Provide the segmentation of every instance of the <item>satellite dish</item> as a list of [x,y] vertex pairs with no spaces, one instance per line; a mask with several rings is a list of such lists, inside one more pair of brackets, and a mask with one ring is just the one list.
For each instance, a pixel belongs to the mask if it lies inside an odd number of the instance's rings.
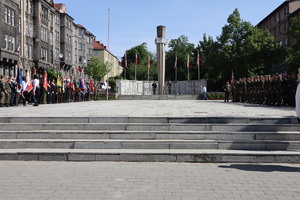
[[59,58],[63,58],[63,54],[61,52],[59,55]]

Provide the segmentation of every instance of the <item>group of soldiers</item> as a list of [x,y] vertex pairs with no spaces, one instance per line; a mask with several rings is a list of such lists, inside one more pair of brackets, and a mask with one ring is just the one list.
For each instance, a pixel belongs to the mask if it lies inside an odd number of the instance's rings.
[[246,78],[240,78],[237,82],[231,83],[233,102],[238,102],[256,104],[262,104],[274,106],[295,106],[295,95],[297,87],[297,79],[295,74],[276,74],[272,75],[259,76]]
[[6,77],[3,75],[1,75],[0,78],[0,107],[7,107],[11,105],[12,104],[11,100],[15,98],[13,95],[14,94],[15,94],[17,87],[17,85],[10,76]]
[[100,82],[94,84],[93,87],[90,87],[88,82],[85,83],[83,88],[76,87],[77,84],[73,82],[72,85],[69,79],[64,79],[61,87],[57,85],[54,79],[48,80],[46,88],[42,79],[38,82],[40,83],[39,88],[36,93],[32,92],[33,90],[28,91],[23,88],[24,82],[28,82],[26,77],[22,77],[22,84],[18,84],[15,79],[10,76],[5,76],[1,75],[0,80],[0,107],[4,107],[17,106],[21,103],[24,105],[36,103],[39,104],[48,104],[63,103],[85,101],[96,100],[100,100],[100,96],[102,90]]

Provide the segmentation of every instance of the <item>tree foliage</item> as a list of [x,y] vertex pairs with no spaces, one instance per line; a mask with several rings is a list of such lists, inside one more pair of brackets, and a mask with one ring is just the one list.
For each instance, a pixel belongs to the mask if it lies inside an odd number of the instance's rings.
[[87,65],[85,67],[85,72],[88,76],[89,78],[93,78],[95,80],[100,81],[105,75],[108,71],[109,70],[107,64],[102,63],[98,58],[94,57],[87,63]]
[[288,70],[293,71],[291,72],[296,72],[297,70],[300,66],[300,16],[296,17],[292,20],[292,25],[288,31],[288,36],[292,39],[291,41],[291,45],[288,49],[288,54],[287,58],[288,66]]
[[[126,79],[131,80],[135,80],[135,66],[136,68],[136,76],[137,80],[147,80],[148,78],[148,59],[150,55],[150,62],[151,66],[149,70],[149,79],[152,80],[157,80],[157,63],[152,53],[148,51],[146,42],[141,44],[142,45],[138,45],[126,51],[128,68],[124,70],[123,71],[122,76],[125,77],[125,71],[126,71]],[[125,67],[125,54],[122,58],[122,66]],[[138,64],[136,67],[135,61],[136,63],[136,54],[138,58]]]
[[195,57],[194,52],[194,44],[188,42],[188,38],[186,36],[182,35],[178,39],[174,39],[170,40],[168,47],[171,49],[166,53],[166,80],[175,80],[175,72],[174,68],[176,57],[177,55],[177,80],[186,80],[188,79],[187,66],[187,62],[188,56],[189,54],[190,65],[191,63],[190,72],[190,79],[194,79],[198,75],[196,74],[195,76],[195,72],[194,59],[195,61],[197,54]]
[[200,48],[203,53],[205,61],[205,65],[207,65],[207,72],[206,76],[208,80],[219,85],[230,79],[232,72],[234,72],[236,77],[246,77],[254,75],[266,74],[270,72],[272,65],[278,64],[284,55],[281,47],[274,42],[274,38],[266,31],[260,29],[241,19],[239,11],[236,8],[233,13],[228,17],[226,25],[222,29],[221,35],[220,35],[215,42],[211,37],[207,37],[204,35],[203,40],[200,44]]

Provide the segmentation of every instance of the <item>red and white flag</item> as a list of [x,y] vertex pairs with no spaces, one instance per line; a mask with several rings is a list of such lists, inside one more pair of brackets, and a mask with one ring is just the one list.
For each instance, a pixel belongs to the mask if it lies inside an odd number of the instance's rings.
[[189,56],[188,54],[187,61],[187,68],[190,68]]
[[46,91],[48,91],[48,87],[47,78],[47,73],[48,72],[44,71],[43,80],[43,87],[44,87]]
[[127,56],[125,52],[125,56],[124,60],[125,64],[125,68],[128,68]]
[[151,63],[150,56],[148,56],[148,68],[152,67],[151,66]]
[[197,59],[197,63],[196,64],[198,68],[200,64],[200,56],[198,51]]
[[28,70],[27,75],[28,84],[26,90],[27,91],[29,92],[27,93],[31,92],[32,88],[33,90],[33,85],[31,77],[29,73],[29,72]]
[[136,57],[135,64],[138,65],[138,57],[136,53]]
[[174,67],[174,69],[177,69],[177,55],[176,55]]

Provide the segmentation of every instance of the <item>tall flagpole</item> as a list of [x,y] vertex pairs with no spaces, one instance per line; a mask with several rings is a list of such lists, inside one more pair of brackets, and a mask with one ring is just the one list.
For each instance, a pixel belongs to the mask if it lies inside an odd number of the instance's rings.
[[137,54],[136,54],[135,67],[135,80],[137,80],[136,76],[137,74],[137,69],[138,61]]
[[198,74],[198,79],[200,82],[200,57],[199,52],[198,50],[197,60]]
[[108,45],[107,48],[109,52],[110,42],[109,44],[110,40],[110,8],[108,8]]
[[187,61],[188,75],[188,82],[190,80],[189,73],[189,54],[188,57]]
[[149,83],[149,78],[150,64],[150,55],[148,58],[148,81]]

